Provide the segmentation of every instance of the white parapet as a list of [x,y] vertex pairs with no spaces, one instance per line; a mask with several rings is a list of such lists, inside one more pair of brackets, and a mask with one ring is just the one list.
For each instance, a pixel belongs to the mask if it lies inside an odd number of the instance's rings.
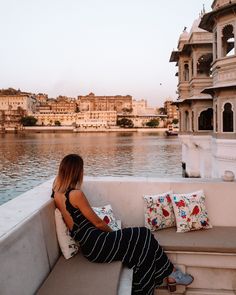
[[212,175],[212,177],[217,178],[219,178],[223,176],[226,170],[229,170],[233,172],[236,177],[236,140],[224,139],[219,139],[213,138],[212,141],[213,162]]
[[179,135],[180,140],[182,144],[182,161],[186,166],[186,172],[187,176],[192,177],[212,178],[212,150],[211,148],[212,144],[211,140],[211,136],[203,135],[197,135],[187,134],[185,135]]
[[[47,182],[0,206],[0,294],[7,295],[31,295],[35,293],[53,267],[59,255],[59,251],[55,229],[54,214],[54,203],[50,196],[51,192],[52,180]],[[93,206],[102,206],[106,204],[112,204],[115,216],[122,221],[123,226],[144,226],[143,194],[156,194],[172,190],[177,193],[190,192],[203,189],[205,193],[209,217],[213,226],[236,227],[235,211],[236,205],[235,193],[236,189],[236,182],[224,182],[220,180],[194,179],[157,179],[153,178],[117,177],[86,177],[83,186],[83,190]],[[235,283],[236,271],[236,253],[212,253],[168,251],[171,260],[195,276],[194,283],[187,289],[179,287],[176,294],[191,295],[195,294],[202,295],[210,294],[215,295],[228,295],[235,294],[236,287]],[[166,290],[162,290],[159,294],[167,294]]]

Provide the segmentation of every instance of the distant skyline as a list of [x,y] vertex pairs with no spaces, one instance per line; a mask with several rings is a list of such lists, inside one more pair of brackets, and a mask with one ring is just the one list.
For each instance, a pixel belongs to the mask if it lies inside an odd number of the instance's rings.
[[11,0],[5,1],[1,0],[0,37],[0,88],[6,88],[10,87],[36,93],[41,92],[46,93],[51,97],[62,95],[74,97],[92,92],[98,95],[132,95],[134,99],[147,99],[149,106],[161,106],[168,97],[175,99],[177,86],[176,70],[175,63],[169,63],[169,58],[172,50],[176,49],[179,37],[185,26],[189,32],[193,22],[199,15],[205,3],[206,12],[210,10],[213,0],[171,0],[167,1],[153,0],[59,0]]

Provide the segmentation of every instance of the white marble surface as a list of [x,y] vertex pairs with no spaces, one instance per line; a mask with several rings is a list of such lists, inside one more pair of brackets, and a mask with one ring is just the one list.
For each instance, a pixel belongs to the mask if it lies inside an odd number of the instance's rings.
[[131,293],[132,286],[132,282],[133,270],[131,269],[126,268],[128,267],[123,267],[120,278],[120,283],[118,291],[118,295],[130,295]]

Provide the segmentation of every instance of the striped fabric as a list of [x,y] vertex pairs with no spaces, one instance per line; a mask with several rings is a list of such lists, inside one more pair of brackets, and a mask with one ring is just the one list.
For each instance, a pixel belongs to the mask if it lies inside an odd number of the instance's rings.
[[66,207],[74,221],[74,225],[70,235],[79,242],[82,251],[85,257],[91,262],[104,263],[109,263],[113,261],[122,261],[124,265],[133,268],[132,294],[146,295],[150,295],[154,294],[154,289],[162,283],[163,279],[169,275],[173,271],[173,266],[167,257],[162,248],[155,239],[150,230],[144,227],[140,227],[126,228],[121,230],[110,232],[104,232],[94,227],[82,214],[78,209],[72,206],[69,200],[69,190],[66,194]]

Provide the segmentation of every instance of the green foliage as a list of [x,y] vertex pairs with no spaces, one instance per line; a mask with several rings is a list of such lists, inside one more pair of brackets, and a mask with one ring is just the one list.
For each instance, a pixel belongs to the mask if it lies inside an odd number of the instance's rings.
[[134,126],[133,122],[131,122],[133,121],[127,118],[121,118],[123,119],[120,119],[117,121],[117,125],[124,128],[133,128]]
[[179,122],[180,121],[176,118],[175,117],[172,121],[172,124],[177,125]]
[[34,126],[36,125],[37,119],[35,117],[31,116],[24,116],[26,117],[22,117],[20,120],[20,123],[24,126]]
[[160,126],[159,125],[159,120],[157,119],[151,119],[150,121],[146,123],[146,126],[153,128]]
[[54,122],[55,127],[56,126],[61,126],[61,122],[57,120]]
[[167,113],[165,108],[163,107],[161,107],[158,109],[158,113],[162,115],[166,115]]
[[3,95],[13,95],[20,94],[21,93],[20,89],[17,90],[13,88],[10,88],[6,89],[0,89],[0,94]]
[[131,108],[122,108],[123,113],[132,113],[133,109]]

